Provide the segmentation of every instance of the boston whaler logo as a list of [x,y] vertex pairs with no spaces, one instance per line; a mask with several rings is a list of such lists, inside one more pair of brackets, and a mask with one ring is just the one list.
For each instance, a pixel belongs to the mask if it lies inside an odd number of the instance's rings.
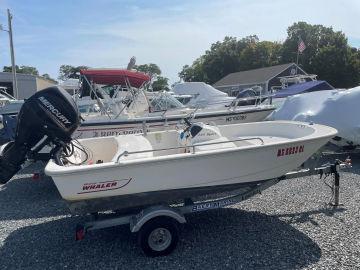
[[71,122],[56,108],[44,97],[42,96],[38,98],[43,105],[49,110],[50,110],[52,114],[56,116],[63,124],[71,124]]
[[101,182],[87,183],[83,184],[82,191],[80,192],[77,193],[79,194],[90,193],[104,191],[114,190],[119,189],[129,184],[132,179],[133,178],[128,178],[130,179],[113,180]]
[[291,147],[278,149],[277,154],[278,157],[283,156],[291,155],[300,153],[304,152],[304,145],[300,145],[302,146]]

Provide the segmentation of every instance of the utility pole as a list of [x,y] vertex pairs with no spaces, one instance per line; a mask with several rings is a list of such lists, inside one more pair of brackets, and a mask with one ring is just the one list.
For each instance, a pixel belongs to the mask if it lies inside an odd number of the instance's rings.
[[13,39],[12,30],[12,26],[11,19],[12,21],[12,16],[9,9],[7,9],[8,21],[8,25],[9,31],[8,29],[10,44],[11,61],[12,67],[12,76],[13,84],[14,96],[17,100],[19,98],[18,91],[16,74],[15,57],[14,52]]

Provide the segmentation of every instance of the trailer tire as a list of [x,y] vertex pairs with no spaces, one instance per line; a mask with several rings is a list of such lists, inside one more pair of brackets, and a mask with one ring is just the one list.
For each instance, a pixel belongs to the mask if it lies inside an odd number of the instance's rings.
[[175,219],[168,217],[156,217],[146,222],[141,228],[138,234],[138,243],[145,254],[146,255],[152,257],[162,256],[170,254],[175,248],[179,239],[178,223]]

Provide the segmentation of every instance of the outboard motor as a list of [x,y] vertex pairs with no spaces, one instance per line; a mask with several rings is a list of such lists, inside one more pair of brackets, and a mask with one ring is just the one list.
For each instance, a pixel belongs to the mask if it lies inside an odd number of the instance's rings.
[[[50,87],[38,92],[25,101],[19,113],[14,141],[9,142],[3,149],[0,158],[0,183],[3,184],[9,181],[13,175],[17,173],[26,159],[32,159],[34,160],[41,159],[45,160],[50,158],[56,151],[70,142],[72,133],[76,130],[80,123],[80,119],[78,109],[74,101],[66,91],[58,87]],[[44,146],[52,144],[52,149],[46,157],[40,158],[39,152]]]

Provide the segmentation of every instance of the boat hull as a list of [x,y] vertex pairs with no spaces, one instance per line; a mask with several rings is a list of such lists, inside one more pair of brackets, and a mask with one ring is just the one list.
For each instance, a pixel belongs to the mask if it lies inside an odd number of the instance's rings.
[[[93,165],[86,165],[69,167],[57,165],[53,160],[49,162],[45,170],[46,174],[52,177],[62,197],[71,203],[103,198],[119,197],[140,194],[149,194],[153,192],[192,189],[200,189],[221,186],[228,186],[241,184],[248,185],[267,179],[277,178],[298,167],[331,138],[336,135],[336,130],[325,126],[304,124],[293,122],[264,122],[260,123],[239,124],[236,128],[232,125],[223,127],[224,133],[228,127],[247,135],[246,130],[253,132],[274,134],[277,130],[285,136],[291,137],[293,132],[300,134],[298,138],[294,137],[271,142],[260,145],[252,145],[216,150],[177,154],[122,162],[111,162]],[[180,196],[187,196],[185,193]]]
[[[77,130],[72,137],[77,139],[84,138],[88,138],[110,136],[133,134],[138,134],[142,133],[146,130],[148,132],[163,130],[174,129],[187,114],[179,116],[165,116],[123,120],[119,120],[115,119],[106,121],[85,121]],[[263,108],[259,107],[259,108],[254,107],[252,110],[229,110],[218,113],[197,113],[195,119],[207,123],[214,123],[217,125],[222,125],[243,123],[263,121],[266,117],[272,113],[274,109],[273,107]]]
[[127,213],[132,212],[138,212],[139,208],[144,208],[142,207],[158,204],[174,204],[183,203],[185,199],[190,199],[194,201],[203,200],[206,194],[205,201],[213,194],[220,195],[221,197],[223,192],[223,196],[228,195],[229,192],[234,191],[243,193],[251,188],[264,181],[259,182],[245,183],[226,185],[191,188],[145,192],[127,195],[123,195],[76,201],[66,201],[71,212],[72,213],[81,215],[89,213],[101,212],[108,210],[114,210],[118,212],[122,211]]

